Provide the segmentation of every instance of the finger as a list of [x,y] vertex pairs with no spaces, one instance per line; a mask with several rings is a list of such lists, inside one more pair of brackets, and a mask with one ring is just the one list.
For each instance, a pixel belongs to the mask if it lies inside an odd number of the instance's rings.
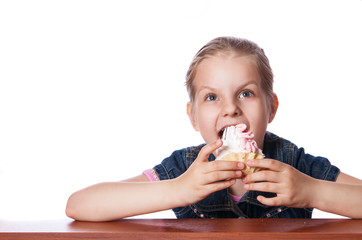
[[278,195],[277,197],[267,198],[263,196],[259,195],[257,198],[258,201],[265,205],[270,206],[278,206],[282,205],[279,200]]
[[240,171],[216,171],[205,175],[204,180],[205,180],[204,184],[209,184],[229,179],[240,178],[242,174],[242,172]]
[[279,172],[272,171],[268,170],[262,170],[248,175],[247,175],[242,179],[244,183],[249,183],[261,181],[273,182],[274,183],[280,182],[280,176]]
[[208,160],[209,155],[215,151],[217,149],[222,146],[222,141],[223,140],[219,139],[218,140],[212,143],[205,145],[201,150],[198,155],[197,159],[194,161],[202,161],[207,162]]
[[281,171],[285,164],[279,161],[272,159],[253,159],[247,161],[247,165],[251,167],[256,167],[273,170],[274,171]]
[[231,187],[236,182],[235,179],[231,179],[229,180],[218,182],[213,183],[206,186],[207,187],[209,192],[211,193],[225,189]]
[[259,182],[255,183],[250,183],[244,184],[244,188],[247,190],[258,191],[265,192],[276,193],[280,192],[277,190],[280,189],[279,184],[275,183],[267,182]]
[[240,170],[244,169],[245,166],[244,163],[235,161],[230,161],[216,160],[218,161],[213,161],[208,163],[204,168],[205,172],[223,171],[230,170]]

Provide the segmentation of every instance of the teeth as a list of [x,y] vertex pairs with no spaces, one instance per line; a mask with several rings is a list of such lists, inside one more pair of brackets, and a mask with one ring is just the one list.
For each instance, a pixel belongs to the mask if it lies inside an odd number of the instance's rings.
[[219,137],[224,140],[225,138],[226,140],[228,128],[232,128],[232,127],[234,128],[238,125],[227,125],[227,126],[220,130],[219,133]]
[[225,128],[223,133],[222,138],[224,140],[226,140],[227,136],[227,132],[228,128]]
[[225,139],[224,136],[225,134],[226,136],[226,132],[228,127],[225,127],[219,131],[219,136],[221,139]]

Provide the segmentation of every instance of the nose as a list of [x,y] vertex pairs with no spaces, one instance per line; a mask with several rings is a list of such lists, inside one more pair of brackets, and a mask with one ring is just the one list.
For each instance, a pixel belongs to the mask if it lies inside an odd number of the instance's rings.
[[224,117],[237,117],[241,115],[242,114],[242,110],[241,109],[235,101],[229,100],[231,101],[225,101],[222,107],[221,114]]

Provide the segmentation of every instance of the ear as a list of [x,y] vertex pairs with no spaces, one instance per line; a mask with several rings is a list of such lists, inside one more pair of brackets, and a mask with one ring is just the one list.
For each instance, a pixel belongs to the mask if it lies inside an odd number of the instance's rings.
[[274,92],[273,97],[271,100],[271,107],[269,116],[269,120],[268,123],[271,123],[275,117],[279,104],[279,101],[277,96]]
[[196,118],[195,117],[192,110],[192,106],[191,102],[188,102],[187,105],[187,114],[193,127],[196,131],[200,131],[199,130]]

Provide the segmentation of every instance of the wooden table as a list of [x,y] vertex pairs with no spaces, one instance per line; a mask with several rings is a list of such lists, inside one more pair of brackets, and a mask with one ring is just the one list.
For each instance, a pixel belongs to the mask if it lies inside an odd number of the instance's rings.
[[70,240],[75,239],[144,239],[148,240],[157,239],[240,239],[362,239],[362,220],[340,219],[186,219],[182,220],[172,219],[125,219],[120,221],[99,223],[87,222],[81,222],[68,220],[36,221],[21,222],[0,220],[0,240],[23,239],[31,240],[54,239]]

